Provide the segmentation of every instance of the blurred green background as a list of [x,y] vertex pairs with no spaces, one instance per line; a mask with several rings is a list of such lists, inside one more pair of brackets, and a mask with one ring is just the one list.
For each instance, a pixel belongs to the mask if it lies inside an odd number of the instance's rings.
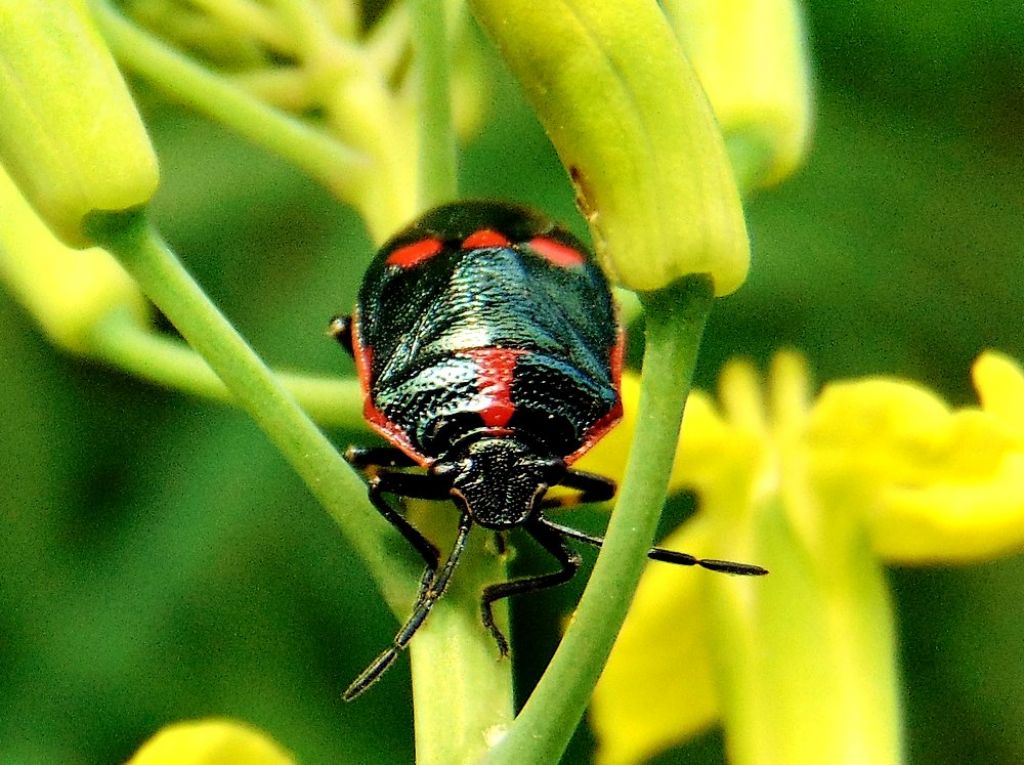
[[[391,636],[395,625],[350,547],[259,431],[238,411],[161,390],[50,349],[18,305],[0,292],[0,377],[4,403],[0,440],[5,486],[0,498],[0,763],[117,763],[162,724],[193,716],[231,715],[265,728],[305,763],[410,762],[414,756],[405,660],[358,703],[343,705],[339,692]],[[814,147],[800,175],[748,205],[755,264],[748,285],[716,306],[698,372],[707,387],[726,358],[741,353],[763,363],[782,345],[804,350],[820,379],[890,373],[920,380],[960,405],[973,401],[968,367],[981,349],[993,346],[1024,360],[1024,8],[1018,0],[973,4],[945,0],[814,2],[806,7],[818,87]],[[352,365],[323,332],[330,315],[350,307],[371,247],[356,218],[295,170],[138,88],[162,161],[163,185],[153,211],[161,229],[211,295],[264,356],[276,366],[348,375]],[[1024,557],[971,567],[891,571],[899,620],[909,760],[916,765],[1024,763]],[[538,126],[498,69],[486,127],[463,157],[463,194],[512,198],[539,206],[583,233],[564,174]],[[529,690],[557,641],[557,627],[583,586],[577,583],[514,604],[514,646],[520,689]],[[721,736],[711,733],[657,763],[723,762]],[[587,763],[594,743],[584,727],[564,761]],[[368,440],[365,433],[333,432],[338,445]],[[583,512],[579,525],[596,529],[602,519]]]

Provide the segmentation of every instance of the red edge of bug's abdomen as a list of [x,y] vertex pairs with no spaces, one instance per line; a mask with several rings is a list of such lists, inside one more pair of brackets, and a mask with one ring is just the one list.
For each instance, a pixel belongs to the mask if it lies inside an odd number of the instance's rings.
[[408,434],[376,407],[371,391],[372,387],[373,351],[372,347],[363,345],[361,336],[359,311],[357,307],[353,314],[352,325],[352,340],[356,369],[364,399],[363,415],[368,424],[389,442],[415,461],[418,465],[427,466],[431,461],[411,444]]
[[613,387],[616,395],[616,400],[611,410],[596,422],[587,432],[581,445],[565,459],[567,465],[571,465],[586,453],[612,429],[619,423],[623,415],[623,407],[621,395],[621,378],[624,361],[625,341],[625,334],[623,329],[620,325],[617,329],[616,340],[609,352],[609,362]]

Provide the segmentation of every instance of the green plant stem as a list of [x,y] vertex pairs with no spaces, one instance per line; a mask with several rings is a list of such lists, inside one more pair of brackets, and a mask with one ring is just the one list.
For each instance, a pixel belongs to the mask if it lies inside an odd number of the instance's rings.
[[[483,529],[473,529],[456,574],[445,596],[438,602],[429,618],[410,645],[415,721],[416,765],[466,765],[477,762],[512,722],[514,714],[514,695],[511,660],[499,657],[495,642],[483,626],[480,617],[480,597],[484,586],[507,579],[505,558],[495,553],[488,541],[492,536]],[[440,540],[447,546],[453,538],[453,512],[438,513],[434,507],[431,512],[417,513],[415,519],[418,528],[427,532],[431,539]],[[495,617],[507,634],[507,602],[495,603]]]
[[230,30],[234,36],[251,36],[281,54],[290,54],[294,52],[293,41],[284,33],[274,15],[263,6],[249,0],[193,0],[193,4],[216,19],[226,30]]
[[[471,535],[457,573],[445,597],[438,603],[410,646],[415,714],[417,765],[457,765],[476,762],[512,721],[514,696],[510,660],[500,660],[493,640],[480,623],[480,593],[486,585],[506,579],[505,563],[482,543],[486,535],[477,530]],[[435,0],[413,0],[410,8],[412,17],[419,154],[417,173],[417,207],[422,210],[457,198],[457,153],[450,104],[450,54],[444,6]],[[423,514],[418,525],[435,540],[450,536],[452,514],[445,514],[444,527]],[[507,624],[507,603],[496,606],[496,619]]]
[[352,201],[359,186],[360,177],[369,171],[368,159],[329,136],[263,103],[235,85],[228,79],[211,72],[128,21],[105,0],[90,0],[90,7],[101,31],[117,57],[129,69],[137,73],[172,97],[233,130],[253,143],[282,156],[322,183],[340,198]]
[[455,199],[457,194],[457,165],[456,144],[452,122],[450,88],[450,54],[444,6],[436,0],[412,0],[412,22],[419,104],[417,125],[419,146],[418,190],[418,203],[421,210]]
[[142,209],[117,213],[93,213],[85,223],[93,239],[111,252],[134,277],[142,289],[213,369],[240,405],[245,408],[310,488],[364,559],[387,601],[396,609],[406,609],[413,596],[420,569],[408,549],[366,500],[364,484],[238,333],[211,302],[148,223]]
[[[125,312],[114,312],[98,323],[92,332],[90,350],[94,356],[139,378],[176,390],[217,401],[230,402],[234,398],[223,382],[204,359],[184,343],[158,333],[150,327],[139,324],[135,317]],[[358,381],[353,378],[321,377],[275,371],[275,377],[312,419],[322,426],[359,429],[366,425],[362,417],[362,396]]]
[[505,738],[481,761],[491,765],[541,765],[558,762],[580,720],[626,614],[651,545],[664,502],[684,406],[689,390],[703,329],[712,303],[712,286],[708,277],[689,277],[665,289],[641,296],[646,308],[646,344],[636,430],[620,495],[609,526],[605,544],[575,615],[549,667]]

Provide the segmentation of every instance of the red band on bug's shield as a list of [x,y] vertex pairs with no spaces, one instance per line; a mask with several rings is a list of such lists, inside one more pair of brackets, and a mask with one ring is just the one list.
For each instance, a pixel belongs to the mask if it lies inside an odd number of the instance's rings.
[[493,247],[507,247],[510,243],[506,237],[498,232],[491,229],[482,229],[475,232],[463,240],[462,245],[462,249],[466,250],[471,249]]
[[428,260],[442,250],[443,244],[439,239],[427,238],[398,248],[392,251],[387,258],[386,263],[401,268],[410,268]]
[[555,266],[566,268],[583,265],[585,261],[583,255],[576,249],[549,237],[539,236],[529,240],[529,246],[540,256]]

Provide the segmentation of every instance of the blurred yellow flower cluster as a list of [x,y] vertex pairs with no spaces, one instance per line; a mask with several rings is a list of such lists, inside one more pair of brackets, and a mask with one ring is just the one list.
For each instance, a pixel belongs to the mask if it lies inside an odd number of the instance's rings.
[[[603,765],[639,762],[723,718],[732,763],[900,762],[900,726],[891,608],[881,563],[971,562],[1009,553],[1024,547],[1024,375],[1019,364],[997,353],[985,352],[972,371],[981,406],[953,409],[928,390],[905,380],[873,378],[828,384],[815,400],[803,359],[794,353],[779,353],[764,387],[750,363],[733,362],[722,372],[717,403],[701,392],[690,396],[672,476],[673,489],[695,491],[700,511],[665,541],[665,546],[702,556],[756,562],[772,570],[765,580],[749,582],[655,564],[649,567],[595,696],[592,711]],[[584,459],[586,468],[615,475],[634,423],[628,422]],[[636,380],[624,382],[625,396],[635,395]]]
[[295,760],[266,735],[249,726],[226,719],[206,719],[178,723],[165,727],[144,744],[127,765],[293,765]]

